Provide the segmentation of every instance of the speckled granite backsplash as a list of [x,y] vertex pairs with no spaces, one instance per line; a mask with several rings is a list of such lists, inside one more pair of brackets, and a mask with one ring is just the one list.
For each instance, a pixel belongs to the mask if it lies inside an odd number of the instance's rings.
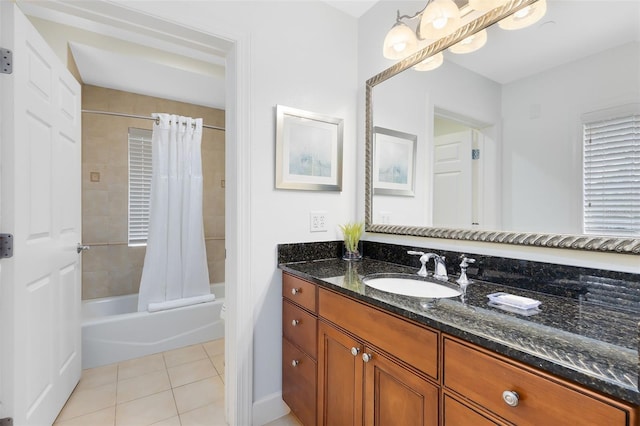
[[[477,261],[468,267],[467,273],[470,279],[475,279],[537,292],[585,301],[607,306],[613,306],[617,309],[627,309],[640,313],[640,275],[635,274],[514,259],[473,254],[466,254]],[[363,246],[364,257],[416,268],[416,272],[421,266],[418,256],[406,254],[408,250],[432,251],[445,257],[448,275],[458,276],[460,272],[460,256],[464,253],[428,249],[423,247],[407,246],[364,241]],[[278,264],[336,258],[342,255],[342,241],[331,241],[314,243],[282,244],[278,245]],[[432,270],[433,264],[428,266]]]

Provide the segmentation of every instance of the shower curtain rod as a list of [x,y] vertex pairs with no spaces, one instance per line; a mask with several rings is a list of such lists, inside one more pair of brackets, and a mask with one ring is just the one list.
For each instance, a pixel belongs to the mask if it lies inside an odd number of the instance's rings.
[[[158,123],[158,119],[148,116],[137,115],[122,113],[113,112],[96,110],[86,110],[84,109],[80,111],[83,113],[97,114],[124,117],[140,119],[151,120],[157,121],[155,122]],[[206,128],[216,130],[225,131],[225,128],[221,127],[207,125],[203,124],[203,128]]]

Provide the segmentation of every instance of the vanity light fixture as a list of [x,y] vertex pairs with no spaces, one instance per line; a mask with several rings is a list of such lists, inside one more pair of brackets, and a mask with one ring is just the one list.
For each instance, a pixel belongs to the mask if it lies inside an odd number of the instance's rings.
[[484,29],[466,38],[454,45],[449,48],[450,52],[458,54],[463,54],[472,52],[477,50],[481,48],[486,44],[487,40],[487,33],[486,29]]
[[[385,36],[383,47],[383,56],[388,59],[395,60],[401,60],[406,58],[431,42],[450,34],[460,27],[462,20],[461,11],[453,0],[428,0],[424,8],[413,15],[401,15],[398,9],[395,24]],[[536,22],[545,15],[547,7],[546,0],[538,0],[537,2],[523,8],[512,15],[498,22],[499,27],[506,30],[512,30],[524,28]],[[483,47],[487,41],[487,31],[483,30],[466,38],[449,48],[452,53],[461,54],[473,52]],[[466,16],[472,11],[485,12],[505,5],[509,0],[469,0],[461,7]],[[441,65],[443,61],[442,54],[424,60],[412,68],[419,71],[432,70]],[[419,19],[414,31],[405,21],[410,21],[415,19]]]
[[504,30],[518,30],[529,26],[540,20],[545,15],[547,8],[546,0],[539,0],[539,1],[522,9],[519,10],[510,16],[498,22],[499,27]]

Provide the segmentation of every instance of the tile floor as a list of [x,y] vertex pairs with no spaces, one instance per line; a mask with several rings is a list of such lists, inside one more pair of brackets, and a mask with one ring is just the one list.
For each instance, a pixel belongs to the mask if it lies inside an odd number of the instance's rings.
[[83,371],[80,382],[53,424],[59,426],[145,426],[154,425],[158,426],[225,425],[224,408],[224,339],[208,342]]
[[[212,341],[92,369],[83,370],[81,380],[58,416],[53,426],[200,426],[226,426],[224,412],[224,339]],[[294,415],[290,414],[268,424],[267,426],[302,426]]]

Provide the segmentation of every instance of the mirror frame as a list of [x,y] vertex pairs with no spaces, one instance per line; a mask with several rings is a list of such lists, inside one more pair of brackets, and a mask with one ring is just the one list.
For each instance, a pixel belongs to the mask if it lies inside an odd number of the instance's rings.
[[476,241],[492,243],[512,244],[552,248],[573,249],[626,254],[640,254],[640,238],[625,238],[610,236],[532,233],[428,227],[399,225],[372,224],[373,190],[373,116],[372,91],[375,86],[408,69],[429,57],[444,50],[471,35],[498,22],[502,19],[531,4],[538,0],[510,0],[502,6],[492,10],[456,30],[451,34],[432,43],[423,49],[402,60],[366,81],[365,96],[365,136],[366,140],[365,153],[365,228],[366,232],[461,240]]

